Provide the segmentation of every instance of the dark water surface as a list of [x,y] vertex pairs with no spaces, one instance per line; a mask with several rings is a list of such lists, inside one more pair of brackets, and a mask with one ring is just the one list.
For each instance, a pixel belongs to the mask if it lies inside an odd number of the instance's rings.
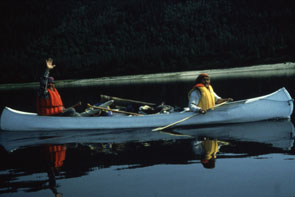
[[[270,121],[207,127],[183,128],[175,128],[162,132],[153,132],[149,129],[123,130],[88,131],[10,132],[0,131],[1,150],[0,177],[0,196],[43,196],[174,196],[295,196],[295,176],[294,117],[293,113],[292,120]],[[101,94],[157,103],[164,101],[168,105],[187,106],[187,93],[193,84],[186,82],[133,84],[118,86],[109,86],[59,89],[66,106],[74,105],[78,101],[82,101],[83,105],[77,109],[82,111],[86,104],[98,102]],[[270,93],[282,87],[286,87],[293,99],[295,95],[295,76],[289,76],[252,78],[212,79],[212,84],[217,94],[223,97],[231,97],[237,100],[259,96]],[[35,90],[28,89],[16,91],[1,91],[1,110],[6,106],[25,111],[35,111]]]

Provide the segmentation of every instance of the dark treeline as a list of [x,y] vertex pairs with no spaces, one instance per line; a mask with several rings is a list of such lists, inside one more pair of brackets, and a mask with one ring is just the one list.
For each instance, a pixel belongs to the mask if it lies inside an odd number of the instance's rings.
[[64,0],[2,0],[1,4],[1,36],[0,57],[1,72],[0,83],[38,81],[45,68],[45,60],[48,56],[53,58],[57,66],[52,73],[58,79],[87,78],[118,75],[152,73],[242,66],[255,64],[294,61],[295,57],[295,20],[294,3],[290,0],[168,0]]

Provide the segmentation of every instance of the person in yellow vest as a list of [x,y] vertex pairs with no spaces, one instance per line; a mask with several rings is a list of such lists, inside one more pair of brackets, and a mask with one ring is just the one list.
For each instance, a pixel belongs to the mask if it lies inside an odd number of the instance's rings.
[[193,87],[189,92],[188,97],[189,95],[189,105],[190,111],[197,112],[204,114],[206,113],[208,109],[212,108],[217,104],[227,101],[233,101],[233,99],[231,98],[226,98],[224,99],[218,96],[214,91],[211,85],[210,84],[210,78],[208,74],[206,73],[202,73],[197,77],[195,81],[195,85]]

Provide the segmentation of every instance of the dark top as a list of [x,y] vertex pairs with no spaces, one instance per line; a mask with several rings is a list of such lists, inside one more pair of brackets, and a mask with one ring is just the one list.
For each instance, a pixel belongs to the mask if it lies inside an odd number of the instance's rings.
[[40,79],[40,85],[39,89],[37,93],[38,96],[43,98],[47,98],[49,97],[48,88],[47,90],[48,85],[47,87],[48,84],[49,70],[46,69],[45,73],[44,74]]

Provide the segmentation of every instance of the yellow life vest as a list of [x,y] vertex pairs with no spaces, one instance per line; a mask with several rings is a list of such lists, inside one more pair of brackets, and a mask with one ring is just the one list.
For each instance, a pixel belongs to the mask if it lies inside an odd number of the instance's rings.
[[198,87],[201,93],[201,97],[199,102],[198,105],[198,106],[204,110],[207,110],[214,107],[215,105],[215,98],[213,89],[211,85],[210,84],[209,89],[204,86],[200,86]]

